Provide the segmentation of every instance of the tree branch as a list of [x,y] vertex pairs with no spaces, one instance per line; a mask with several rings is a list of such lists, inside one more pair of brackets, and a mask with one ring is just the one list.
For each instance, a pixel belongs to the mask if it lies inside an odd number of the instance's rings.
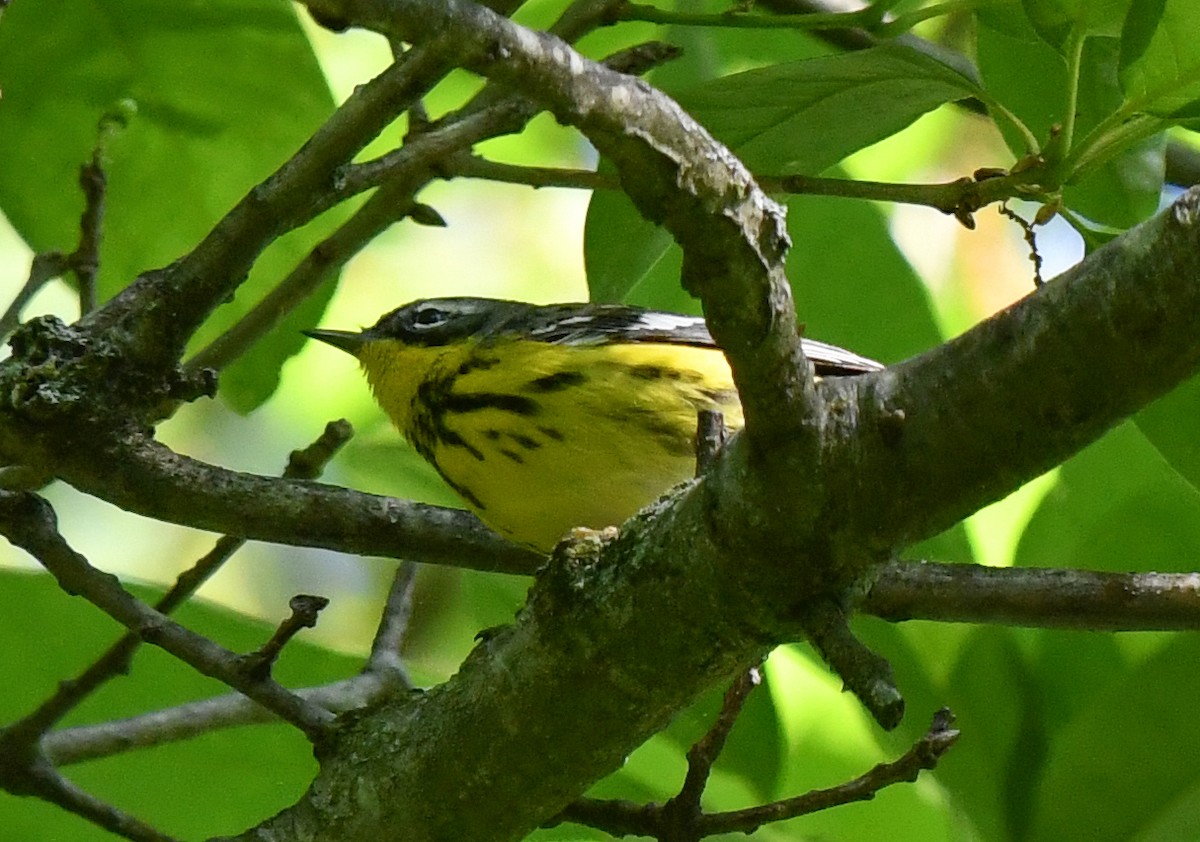
[[530,574],[545,560],[541,555],[502,540],[467,512],[384,497],[307,481],[262,477],[213,466],[176,453],[149,439],[137,437],[95,446],[85,452],[71,453],[72,463],[64,468],[77,488],[139,514],[200,529],[229,532],[254,540],[325,548],[363,555],[378,555],[500,572]]
[[407,631],[412,609],[412,594],[417,567],[413,562],[402,561],[397,567],[385,604],[380,623],[372,643],[365,671],[390,674],[408,687],[409,683],[401,661],[400,650]]
[[[40,763],[31,768],[16,768],[12,766],[13,756],[5,756],[0,759],[0,786],[15,794],[34,795],[107,831],[135,842],[178,842],[149,825],[81,789],[46,764]],[[21,777],[15,781],[9,776],[14,772]]]
[[[280,721],[277,716],[256,702],[239,693],[231,693],[124,719],[92,725],[76,726],[54,731],[46,736],[41,747],[49,762],[61,766],[107,757],[132,750],[149,748],[189,739],[225,728]],[[307,702],[335,714],[368,707],[406,687],[398,677],[377,671],[369,671],[353,677],[317,687],[295,689],[291,691]]]
[[[675,103],[656,89],[580,56],[552,34],[528,31],[478,5],[454,0],[432,7],[421,0],[306,0],[314,14],[339,17],[393,37],[420,42],[448,34],[459,44],[457,60],[464,66],[500,83],[519,87],[562,120],[578,127],[622,172],[622,184],[645,217],[663,224],[684,247],[684,285],[702,298],[712,333],[729,357],[747,417],[747,435],[807,437],[804,405],[811,402],[812,375],[798,343],[790,289],[783,271],[783,258],[788,245],[782,209],[758,189],[746,169]],[[793,395],[793,400],[780,402],[779,394]]]
[[[545,569],[515,625],[488,638],[451,681],[413,700],[387,703],[349,728],[304,803],[257,828],[254,837],[352,838],[384,825],[407,839],[518,838],[606,772],[703,688],[771,648],[819,594],[1030,479],[1196,369],[1200,346],[1195,197],[1088,260],[1070,275],[965,337],[895,369],[856,378],[827,378],[814,393],[795,354],[794,316],[779,267],[785,244],[778,212],[731,157],[664,97],[575,56],[566,45],[454,0],[432,7],[414,0],[340,3],[349,17],[415,40],[452,32],[467,67],[520,88],[581,129],[613,160],[643,214],[664,222],[685,248],[685,281],[704,298],[712,329],[730,357],[749,411],[746,432],[729,443],[706,478],[626,524],[622,537],[595,554],[560,552]],[[362,780],[376,781],[374,816],[357,809],[354,791]],[[434,717],[439,733],[453,733],[455,750],[424,738]],[[1014,459],[1015,440],[1030,444],[1031,457]],[[1034,347],[1050,381],[1034,375]],[[436,799],[444,809],[434,817],[421,808]],[[574,701],[568,712],[553,701],[566,694]],[[657,620],[666,615],[675,621],[668,635]]]
[[1200,630],[1200,574],[1109,573],[1064,569],[993,568],[983,566],[926,562],[894,562],[883,567],[857,609],[891,621],[915,619],[1099,631]]
[[[876,375],[849,380],[853,427],[829,416],[829,431],[844,428],[847,461],[829,475],[844,484],[830,488],[831,499],[855,499],[856,517],[826,528],[850,530],[864,536],[864,545],[900,547],[937,533],[1066,459],[1117,423],[1195,373],[1200,361],[1200,192],[1189,191],[1163,213],[1127,232],[1048,284],[954,340]],[[884,478],[880,484],[862,483],[862,477]]]
[[95,569],[80,555],[72,550],[58,532],[53,511],[45,501],[31,494],[4,492],[0,494],[0,531],[15,545],[24,549],[47,568],[67,593],[82,596],[152,644],[159,646],[192,666],[200,672],[222,681],[270,709],[305,732],[315,743],[324,739],[333,718],[328,712],[301,699],[271,680],[246,675],[240,668],[238,657],[201,636],[189,631],[128,594],[114,576]]
[[[614,163],[642,212],[666,225],[685,248],[685,284],[703,297],[714,333],[728,352],[747,408],[748,430],[722,450],[706,477],[634,519],[616,542],[568,546],[552,559],[515,624],[488,637],[450,682],[417,697],[388,699],[348,724],[305,801],[251,831],[247,838],[376,838],[381,827],[407,839],[515,839],[568,803],[701,691],[784,640],[816,596],[826,598],[872,565],[1030,478],[1197,369],[1198,346],[1196,197],[1090,258],[1073,274],[949,345],[886,372],[814,385],[799,348],[782,259],[788,245],[779,208],[760,191],[743,167],[670,101],[647,86],[582,59],[559,40],[530,32],[466,2],[310,0],[310,5],[418,42],[409,60],[432,44],[455,43],[456,60],[547,105],[560,120],[579,126]],[[305,483],[268,483],[179,458],[126,424],[117,435],[48,389],[50,365],[4,390],[12,420],[0,434],[0,449],[60,468],[83,488],[120,497],[142,512],[162,511],[164,494],[199,504],[196,522],[269,530],[250,511],[307,541],[340,541],[407,551],[409,536],[379,538],[319,520],[333,505],[392,504],[362,495],[347,497]],[[89,324],[148,343],[160,327],[176,349],[206,311],[226,296],[268,236],[302,215],[303,196],[279,197],[272,184],[235,211],[230,244],[210,241],[175,267],[143,279],[143,293],[168,284],[186,285],[185,294],[137,301],[134,292]],[[335,139],[323,133],[300,162],[303,177],[286,185],[320,194],[331,166],[353,154],[373,113]],[[352,116],[372,97],[393,106],[422,88],[393,78],[353,102]],[[461,554],[471,540],[443,534],[427,556]],[[399,520],[435,522],[437,510],[404,508]],[[390,515],[358,513],[354,527],[377,529]],[[97,442],[88,454],[63,453],[62,441]],[[232,248],[233,259],[218,264],[218,246]],[[259,212],[285,210],[284,223]]]
[[880,764],[855,780],[824,790],[819,790],[768,805],[706,816],[701,824],[706,835],[733,832],[751,833],[763,824],[784,820],[853,802],[872,799],[882,789],[898,783],[916,781],[921,771],[935,768],[943,755],[957,742],[960,732],[953,727],[953,717],[949,710],[942,709],[935,715],[929,730],[909,751],[895,761]]
[[372,81],[360,86],[333,116],[287,164],[241,200],[188,255],[167,268],[146,273],[83,323],[84,328],[122,338],[132,359],[156,365],[177,361],[190,337],[207,316],[235,290],[266,245],[285,232],[305,222],[318,212],[320,199],[334,186],[337,172],[398,115],[421,96],[452,67],[445,47],[434,44],[414,49]]
[[[111,678],[127,672],[134,654],[143,641],[139,635],[131,632],[123,636],[74,679],[60,682],[56,691],[33,712],[4,730],[10,745],[18,735],[32,746],[47,731],[83,700]],[[233,554],[245,544],[245,539],[227,535],[219,539],[211,550],[178,577],[175,583],[155,603],[154,610],[166,615],[190,598]],[[292,452],[282,476],[290,478],[311,478],[320,474],[325,465],[352,434],[348,422],[340,421],[328,424],[320,437],[306,448]]]
[[569,821],[601,829],[614,835],[652,836],[660,840],[677,839],[696,840],[710,836],[733,833],[752,834],[763,825],[790,819],[850,803],[872,799],[879,791],[898,783],[915,781],[921,772],[935,768],[944,754],[957,742],[959,731],[953,728],[953,715],[943,708],[935,715],[929,730],[903,756],[892,762],[879,764],[864,775],[840,785],[757,807],[721,813],[700,814],[698,810],[686,823],[682,834],[678,833],[666,808],[654,804],[640,805],[624,801],[583,799],[571,805],[555,821]]
[[[42,742],[41,748],[52,763],[60,765],[107,756],[136,748],[145,748],[189,738],[221,728],[272,721],[276,718],[271,712],[239,693],[178,706],[120,721],[64,729],[48,735]],[[295,690],[296,695],[335,713],[366,707],[382,699],[386,694],[411,687],[400,658],[400,649],[410,616],[412,587],[415,580],[416,565],[403,561],[397,568],[370,654],[360,676],[318,687]]]

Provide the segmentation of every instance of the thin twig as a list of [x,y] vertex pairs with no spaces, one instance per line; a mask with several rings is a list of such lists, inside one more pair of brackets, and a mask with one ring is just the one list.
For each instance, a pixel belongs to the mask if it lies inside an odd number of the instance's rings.
[[[59,682],[54,693],[29,714],[6,729],[7,735],[14,738],[18,736],[32,743],[37,741],[68,713],[110,679],[128,672],[133,655],[144,641],[137,633],[129,632],[124,635],[75,678]],[[245,544],[244,539],[223,536],[216,543],[213,549],[179,577],[174,586],[165,593],[154,606],[157,611],[167,615],[189,596],[238,549]]]
[[1045,285],[1041,272],[1043,261],[1038,247],[1033,223],[1027,221],[1013,210],[1008,207],[1007,203],[1001,203],[998,210],[1001,215],[1015,222],[1022,231],[1024,239],[1029,248],[1029,259],[1034,265],[1034,276],[1033,280],[1035,288]]
[[949,709],[943,708],[934,715],[930,729],[903,755],[895,761],[879,764],[860,777],[834,787],[748,809],[710,814],[696,813],[685,828],[670,824],[663,807],[654,804],[642,805],[620,800],[582,799],[575,802],[554,819],[554,823],[568,821],[603,830],[615,836],[638,835],[664,839],[697,839],[727,833],[751,834],[762,825],[785,820],[858,801],[871,800],[880,790],[895,784],[915,781],[921,772],[935,768],[942,757],[957,741],[960,732],[953,728],[954,718]]
[[667,802],[664,809],[667,813],[675,813],[681,821],[690,823],[690,818],[701,816],[701,799],[713,766],[718,758],[733,727],[752,691],[762,683],[761,663],[745,671],[734,680],[724,696],[722,706],[717,718],[707,733],[687,751],[688,772],[678,794]]
[[791,15],[764,15],[733,12],[715,14],[680,12],[637,3],[625,3],[614,12],[614,21],[640,21],[658,24],[726,28],[791,29],[806,31],[829,29],[857,28],[870,21],[871,10]]
[[79,182],[85,201],[85,206],[80,218],[80,238],[76,249],[69,255],[56,251],[40,253],[33,258],[28,279],[16,295],[0,319],[0,338],[6,337],[19,325],[21,311],[46,283],[69,272],[75,276],[79,293],[81,315],[90,312],[96,305],[96,276],[98,272],[107,180],[102,164],[104,146],[115,125],[122,124],[118,115],[106,114],[100,121],[97,140],[89,161],[80,167]]
[[895,622],[916,618],[948,622],[962,622],[1097,631],[1200,630],[1200,573],[1113,573],[1066,569],[997,568],[966,564],[950,564],[927,561],[899,561],[887,564],[875,573],[873,585],[855,609]]
[[[55,692],[31,713],[4,730],[11,747],[13,740],[24,740],[30,747],[70,711],[111,678],[128,672],[133,654],[143,641],[139,635],[131,632],[123,636],[74,679],[60,682]],[[154,609],[163,614],[169,614],[196,592],[245,543],[245,539],[232,536],[220,537],[212,549],[178,577],[175,582],[154,605]],[[328,423],[320,437],[307,447],[291,452],[283,477],[299,479],[315,479],[338,450],[354,433],[345,419]]]
[[[917,184],[797,175],[756,174],[755,179],[765,192],[779,194],[816,195],[890,202],[931,207],[956,218],[968,229],[974,228],[973,214],[987,205],[1016,196],[1028,196],[1033,177],[1026,172],[986,178],[962,177],[949,182],[934,184]],[[470,153],[460,153],[451,158],[444,164],[446,176],[476,178],[537,188],[552,187],[594,190],[620,190],[622,184],[615,173],[569,168],[523,166],[492,161]]]
[[93,151],[90,161],[80,167],[79,183],[85,198],[85,207],[80,220],[80,239],[78,247],[69,259],[72,271],[77,281],[81,315],[91,312],[96,307],[96,278],[99,268],[107,178],[102,165],[101,145],[107,130],[102,126],[102,137]]
[[409,684],[400,655],[402,644],[407,631],[412,609],[412,593],[416,575],[417,565],[409,561],[401,561],[397,567],[365,667],[363,672],[385,672],[394,674],[405,686]]
[[[452,159],[482,140],[519,131],[540,109],[533,100],[505,93],[503,88],[490,84],[461,109],[422,129],[418,135],[401,147],[374,159],[344,167],[334,188],[319,201],[327,207],[366,190],[386,183],[400,173],[420,172],[423,167],[436,167],[438,174],[445,178],[465,174],[456,170]],[[650,67],[676,57],[678,50],[660,42],[648,42],[613,54],[603,61],[606,66],[626,73],[643,72]],[[584,178],[587,171],[540,168],[550,179],[557,173],[568,179],[574,175]],[[515,170],[497,164],[498,172],[507,172],[518,178]],[[461,163],[467,167],[475,166],[468,160]],[[562,186],[580,186],[565,182]]]
[[[497,100],[497,87],[489,86],[464,108],[432,125],[410,115],[411,130],[404,146],[373,161],[345,166],[334,186],[313,200],[309,213],[321,212],[372,187],[381,189],[332,234],[318,245],[277,285],[228,330],[188,361],[187,368],[192,371],[204,368],[223,369],[276,326],[367,243],[392,224],[408,216],[420,224],[444,224],[430,208],[415,201],[415,195],[431,180],[439,175],[445,158],[488,138],[520,131],[538,109],[524,98],[509,95]],[[659,42],[648,42],[623,50],[607,60],[624,72],[641,72],[678,56],[678,48]],[[554,29],[564,38],[578,37],[601,24],[599,4],[584,4],[591,8],[587,14],[567,12]]]
[[525,166],[492,161],[470,153],[465,153],[454,156],[444,164],[447,176],[483,179],[501,183],[524,185],[536,188],[551,187],[598,190],[617,190],[621,187],[616,173],[570,168],[542,167]]
[[[23,784],[28,788],[17,790],[18,794],[34,795],[88,821],[97,826],[114,834],[136,842],[177,842],[174,838],[166,835],[131,815],[99,799],[78,787],[44,763],[33,770],[21,770]],[[0,784],[8,784],[0,770]],[[7,758],[0,759],[0,766],[6,765]]]
[[7,338],[19,325],[21,312],[29,302],[48,282],[65,274],[69,269],[69,258],[61,252],[46,252],[34,256],[32,261],[28,278],[0,318],[0,338]]
[[[279,721],[274,714],[240,693],[230,693],[120,720],[57,730],[44,737],[42,748],[47,758],[56,765],[66,765],[181,741],[211,733],[219,729]],[[325,685],[294,690],[297,695],[333,713],[338,713],[370,706],[386,696],[407,687],[396,675],[382,671],[371,671]]]
[[943,708],[934,715],[930,729],[902,756],[894,761],[877,765],[865,774],[851,781],[828,789],[813,791],[797,797],[749,809],[706,815],[701,822],[705,836],[732,832],[751,833],[763,824],[785,820],[858,801],[870,800],[881,790],[895,784],[915,781],[921,772],[935,768],[943,755],[956,743],[960,732],[953,727],[954,718],[949,709]]
[[328,237],[312,248],[287,276],[223,333],[186,362],[187,372],[210,368],[219,371],[238,358],[280,323],[323,284],[330,281],[355,254],[389,226],[413,212],[416,207],[412,199],[415,184],[409,179],[398,178],[386,183],[360,208]]
[[290,615],[281,622],[271,637],[262,647],[241,657],[241,667],[245,675],[255,681],[260,681],[270,677],[274,666],[283,649],[294,637],[302,629],[315,627],[319,614],[329,603],[329,598],[313,595],[301,594],[295,596],[289,601]]

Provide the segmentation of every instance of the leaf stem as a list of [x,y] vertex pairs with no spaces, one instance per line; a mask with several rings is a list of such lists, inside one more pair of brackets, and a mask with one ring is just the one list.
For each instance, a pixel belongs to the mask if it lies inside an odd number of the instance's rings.
[[1067,87],[1063,118],[1062,129],[1059,142],[1064,153],[1068,153],[1072,147],[1077,113],[1083,49],[1086,38],[1081,33],[1073,32],[1069,46]]

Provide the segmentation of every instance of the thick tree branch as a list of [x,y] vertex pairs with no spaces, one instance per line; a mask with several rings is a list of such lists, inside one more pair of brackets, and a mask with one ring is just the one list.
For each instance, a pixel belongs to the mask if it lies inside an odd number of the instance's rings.
[[855,499],[856,516],[839,526],[863,534],[866,546],[897,547],[934,535],[1059,463],[1129,415],[1194,374],[1200,362],[1200,192],[1187,192],[1167,211],[1134,228],[1047,285],[954,340],[874,376],[849,381],[855,411],[826,419],[828,457],[847,461],[829,476],[842,482],[829,490],[831,499]]
[[[722,450],[710,475],[631,522],[619,541],[567,544],[556,554],[515,623],[484,641],[452,681],[418,697],[392,698],[350,722],[326,755],[309,798],[247,834],[253,839],[375,839],[383,829],[407,839],[515,839],[556,813],[703,690],[794,633],[796,617],[868,568],[1044,470],[1195,370],[1198,356],[1195,199],[1093,256],[1076,273],[946,347],[880,374],[814,386],[796,340],[794,314],[781,266],[787,246],[780,209],[764,196],[738,162],[666,98],[641,83],[582,59],[561,42],[459,0],[431,4],[410,0],[309,0],[313,8],[416,41],[410,61],[453,41],[456,61],[524,92],[583,130],[614,163],[642,212],[667,226],[685,248],[685,283],[702,296],[715,334],[729,353],[747,409],[748,431]],[[153,515],[178,485],[188,486],[198,522],[227,528],[231,512],[252,512],[232,530],[265,530],[263,514],[310,542],[335,540],[406,551],[408,536],[371,537],[382,521],[436,521],[437,511],[408,509],[353,514],[351,504],[377,499],[300,484],[268,483],[184,460],[125,427],[117,435],[47,386],[57,366],[5,389],[15,421],[0,434],[0,451],[37,456],[79,483]],[[161,328],[174,348],[227,293],[266,240],[296,219],[304,198],[263,188],[235,210],[231,243],[208,241],[188,259],[143,281],[141,292],[173,292],[138,303],[134,291],[88,325],[130,330],[131,344],[149,343]],[[292,189],[327,190],[330,168],[356,150],[373,113],[340,136],[320,135]],[[382,82],[369,93],[401,108],[428,79]],[[445,533],[428,556],[462,554],[464,539]],[[319,520],[340,499],[354,530]],[[233,259],[218,263],[219,246],[233,248]],[[262,209],[286,210],[283,223]],[[112,477],[113,458],[127,465]],[[348,111],[362,117],[360,99]]]
[[326,548],[364,555],[378,555],[510,573],[530,574],[545,560],[541,555],[505,542],[468,513],[304,481],[262,477],[217,467],[177,454],[150,439],[135,437],[79,454],[71,470],[72,483],[79,489],[146,516],[212,531],[226,531],[249,539]]
[[138,514],[244,538],[328,548],[370,555],[385,555],[427,562],[482,564],[489,570],[530,574],[542,560],[536,553],[507,544],[466,513],[386,498],[300,480],[260,477],[213,466],[179,455],[155,441],[143,430],[130,424],[123,393],[129,390],[131,403],[146,401],[144,380],[109,374],[110,356],[90,354],[94,343],[84,331],[45,320],[25,326],[18,336],[15,355],[25,366],[8,366],[10,407],[0,431],[0,453],[11,464],[34,466],[68,480],[74,487]]

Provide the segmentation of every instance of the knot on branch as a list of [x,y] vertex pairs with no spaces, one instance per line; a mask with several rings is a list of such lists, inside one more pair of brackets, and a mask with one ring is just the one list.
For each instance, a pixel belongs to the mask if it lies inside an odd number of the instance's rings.
[[34,419],[43,420],[68,407],[78,404],[86,395],[85,380],[63,376],[88,356],[90,343],[87,335],[52,316],[42,316],[31,320],[16,331],[10,341],[14,360],[24,364],[15,373],[7,390],[7,402],[11,408]]
[[53,316],[39,316],[22,325],[9,340],[14,355],[0,383],[3,405],[26,419],[42,422],[61,420],[81,421],[80,413],[86,413],[86,420],[114,419],[122,421],[160,417],[156,408],[167,402],[193,400],[201,396],[215,394],[216,380],[212,372],[205,370],[189,375],[172,366],[164,370],[130,363],[119,344],[76,325],[68,325]]
[[601,530],[578,528],[570,531],[555,548],[548,562],[539,569],[537,578],[529,593],[527,607],[550,612],[556,607],[567,609],[596,590],[596,579],[605,564],[605,549],[619,537],[618,528],[608,527]]

